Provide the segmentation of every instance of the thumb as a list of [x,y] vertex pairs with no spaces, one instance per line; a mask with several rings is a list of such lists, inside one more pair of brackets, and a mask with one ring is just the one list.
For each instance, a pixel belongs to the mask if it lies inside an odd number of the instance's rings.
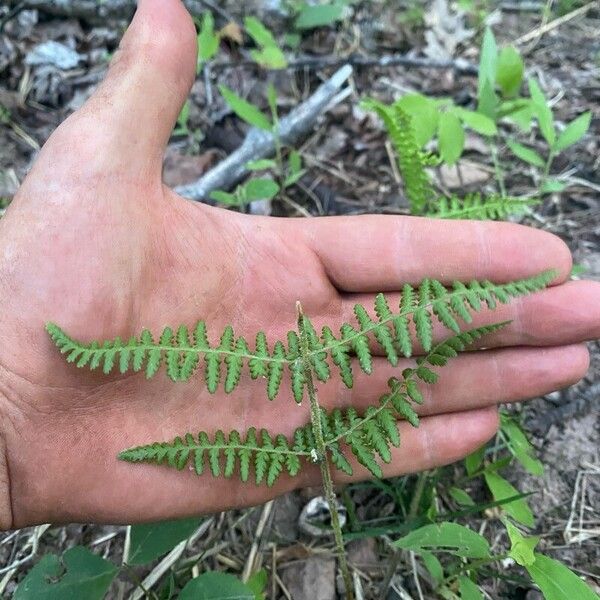
[[95,93],[81,109],[79,125],[88,133],[91,124],[96,156],[103,155],[108,160],[130,168],[136,165],[145,169],[160,166],[165,146],[194,80],[197,54],[196,33],[192,19],[180,0],[139,0],[137,12],[114,57],[106,77]]

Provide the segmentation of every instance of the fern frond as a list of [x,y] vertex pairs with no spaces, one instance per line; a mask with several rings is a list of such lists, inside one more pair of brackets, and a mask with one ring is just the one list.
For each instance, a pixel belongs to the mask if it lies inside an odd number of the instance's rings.
[[498,220],[526,213],[531,207],[537,205],[540,201],[534,198],[526,199],[519,199],[495,194],[487,197],[483,196],[479,193],[473,193],[461,198],[454,196],[448,198],[442,197],[431,203],[431,208],[425,212],[425,216],[436,218],[453,219]]
[[[505,326],[508,321],[462,332],[435,346],[429,354],[417,360],[417,367],[405,369],[400,378],[391,378],[388,383],[389,391],[380,397],[378,406],[369,406],[361,418],[353,407],[344,410],[338,409],[328,412],[320,407],[320,417],[323,436],[329,460],[341,472],[352,475],[354,470],[348,459],[348,452],[354,455],[357,461],[375,477],[383,477],[380,462],[388,463],[392,460],[391,447],[399,447],[401,442],[397,423],[398,419],[404,419],[417,428],[420,420],[412,404],[422,404],[423,397],[417,383],[418,378],[433,383],[438,376],[423,365],[442,366],[476,340]],[[227,435],[218,430],[211,439],[205,432],[177,437],[171,442],[157,443],[131,448],[120,453],[119,458],[124,461],[164,464],[180,470],[188,466],[200,476],[207,466],[213,476],[233,477],[237,467],[241,481],[246,482],[252,469],[257,485],[264,481],[271,487],[284,472],[293,477],[300,471],[303,462],[314,462],[317,455],[311,422],[296,430],[291,441],[282,435],[273,436],[266,430],[249,429],[243,439],[236,430]]]
[[[404,285],[399,308],[393,311],[384,295],[380,293],[375,299],[372,317],[362,305],[355,306],[356,325],[342,323],[338,336],[326,325],[318,335],[309,319],[305,317],[308,336],[310,365],[319,380],[325,382],[331,378],[333,370],[338,370],[344,383],[349,388],[353,385],[351,356],[356,355],[361,370],[368,374],[373,370],[372,343],[379,344],[392,365],[397,366],[400,354],[409,357],[413,354],[415,341],[419,342],[426,353],[432,348],[434,318],[450,331],[457,333],[463,328],[460,323],[471,323],[473,312],[480,311],[483,305],[493,310],[498,302],[507,303],[512,298],[541,290],[549,284],[556,275],[552,270],[530,278],[503,284],[495,284],[488,281],[473,281],[467,285],[456,281],[449,290],[436,280],[425,280],[418,286]],[[75,340],[53,323],[47,324],[47,331],[68,362],[74,362],[78,367],[101,368],[107,374],[117,368],[121,373],[145,370],[146,376],[152,378],[164,364],[167,375],[174,381],[187,381],[204,362],[204,379],[211,394],[222,384],[228,394],[238,386],[245,364],[252,378],[266,378],[269,399],[273,399],[278,394],[285,367],[290,371],[293,396],[299,402],[304,398],[306,373],[300,357],[298,333],[288,332],[286,343],[277,341],[270,352],[264,332],[257,335],[253,350],[243,337],[236,337],[231,327],[226,328],[215,347],[209,343],[204,322],[200,321],[192,334],[182,325],[175,334],[167,327],[156,342],[148,329],[126,342],[119,339],[86,344]],[[411,322],[416,332],[416,341],[410,335]]]
[[412,122],[412,117],[397,103],[388,106],[375,100],[366,100],[364,105],[377,113],[384,123],[390,139],[396,151],[398,166],[402,179],[405,192],[410,204],[411,214],[417,215],[422,214],[434,195],[430,181],[426,171],[426,167],[434,164],[432,157],[422,151],[417,141]]

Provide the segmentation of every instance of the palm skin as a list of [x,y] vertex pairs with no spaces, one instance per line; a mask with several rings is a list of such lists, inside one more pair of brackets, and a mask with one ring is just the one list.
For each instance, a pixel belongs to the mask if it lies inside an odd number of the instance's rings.
[[[499,281],[529,276],[551,267],[560,271],[553,288],[476,318],[476,324],[514,319],[509,327],[485,341],[488,350],[463,355],[426,394],[421,427],[417,431],[400,422],[403,444],[384,471],[391,476],[451,462],[476,449],[496,432],[496,403],[531,397],[577,381],[587,370],[588,356],[582,341],[598,336],[600,329],[600,288],[589,282],[567,282],[571,258],[562,242],[549,234],[509,224],[450,223],[406,217],[363,217],[293,220],[249,217],[184,201],[161,184],[162,151],[192,80],[195,63],[195,31],[179,0],[144,0],[106,80],[86,106],[63,124],[50,139],[0,225],[0,332],[0,440],[7,468],[0,467],[0,527],[15,527],[50,521],[132,522],[208,512],[259,503],[294,487],[318,482],[318,469],[308,468],[294,480],[284,477],[272,488],[115,460],[123,448],[193,432],[264,427],[274,433],[290,434],[309,419],[307,405],[296,406],[284,379],[278,399],[267,402],[264,383],[244,376],[234,394],[209,394],[199,375],[186,384],[173,384],[162,372],[149,382],[141,374],[104,376],[67,365],[46,336],[44,323],[54,321],[79,340],[128,337],[146,327],[157,333],[165,327],[205,320],[214,343],[227,323],[250,340],[262,329],[273,342],[294,326],[297,299],[317,325],[348,322],[355,301],[370,305],[375,291],[386,291],[395,303],[402,284],[433,276],[449,283],[454,279],[488,278]],[[354,390],[346,390],[335,377],[318,391],[325,407],[355,405],[359,410],[377,401],[394,369],[380,357],[370,378],[356,373]],[[367,473],[357,466],[356,479]]]

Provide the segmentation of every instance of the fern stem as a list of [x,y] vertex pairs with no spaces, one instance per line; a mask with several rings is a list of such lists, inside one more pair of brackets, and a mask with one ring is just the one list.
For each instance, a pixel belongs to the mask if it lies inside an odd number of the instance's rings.
[[500,163],[498,153],[498,149],[495,143],[491,142],[489,145],[494,167],[495,177],[499,187],[500,193],[502,197],[506,197],[506,189],[505,185],[504,172]]
[[297,301],[298,327],[300,342],[300,353],[306,379],[306,387],[310,402],[311,424],[315,440],[316,450],[326,499],[329,507],[337,557],[344,582],[346,599],[354,600],[353,587],[353,580],[349,568],[345,551],[336,498],[323,432],[320,408],[312,374],[312,368],[310,360],[309,341],[301,303]]

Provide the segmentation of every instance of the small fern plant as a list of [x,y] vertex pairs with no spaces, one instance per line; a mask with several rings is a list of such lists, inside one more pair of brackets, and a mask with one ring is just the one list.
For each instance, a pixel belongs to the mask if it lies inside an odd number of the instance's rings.
[[[298,302],[297,309],[297,330],[288,332],[286,341],[278,340],[270,347],[265,334],[259,331],[252,346],[243,336],[236,336],[231,326],[226,327],[216,344],[210,343],[205,322],[199,320],[192,333],[184,324],[174,331],[167,326],[157,340],[148,329],[126,341],[118,338],[101,342],[86,343],[73,339],[56,324],[47,323],[47,332],[68,361],[80,368],[101,369],[106,374],[144,371],[147,378],[153,378],[163,366],[172,382],[187,382],[196,374],[203,375],[208,391],[214,394],[221,385],[226,393],[235,391],[245,366],[253,379],[265,378],[266,396],[272,401],[278,396],[285,369],[289,371],[293,396],[298,403],[309,397],[311,421],[296,430],[290,440],[284,435],[253,427],[246,431],[184,433],[171,441],[149,443],[124,450],[118,457],[124,461],[161,464],[181,470],[188,466],[199,476],[208,468],[213,476],[238,477],[245,482],[252,478],[258,484],[273,485],[284,472],[294,478],[305,464],[319,463],[326,494],[331,509],[333,530],[339,559],[347,590],[352,589],[335,502],[331,467],[349,475],[353,473],[350,454],[375,478],[383,477],[381,462],[388,463],[392,460],[391,448],[401,445],[396,421],[402,418],[417,428],[419,420],[415,407],[424,401],[420,385],[435,383],[438,377],[434,369],[443,366],[477,339],[501,328],[505,323],[469,328],[473,313],[542,289],[550,283],[555,274],[549,271],[527,279],[500,284],[487,281],[455,282],[449,289],[434,279],[425,279],[419,286],[404,285],[399,306],[393,310],[383,293],[376,296],[372,313],[358,303],[354,309],[356,324],[343,323],[337,334],[327,325],[318,333]],[[349,389],[354,381],[353,363],[366,374],[373,372],[373,348],[378,345],[391,365],[397,366],[401,357],[412,357],[417,343],[423,351],[413,364],[390,379],[386,393],[360,415],[352,408],[327,411],[319,405],[315,382],[325,382],[337,374]],[[434,344],[433,325],[436,319],[453,335],[441,343]]]
[[409,202],[411,214],[438,218],[490,220],[504,219],[512,215],[520,215],[527,212],[531,206],[538,204],[539,200],[535,198],[518,198],[497,194],[486,196],[479,194],[469,194],[462,198],[456,196],[446,197],[436,193],[429,178],[426,168],[440,164],[441,159],[430,153],[423,151],[417,139],[411,115],[404,109],[399,101],[387,105],[369,98],[363,104],[366,108],[372,110],[382,119],[391,142],[396,152],[398,169],[402,179],[405,194]]

